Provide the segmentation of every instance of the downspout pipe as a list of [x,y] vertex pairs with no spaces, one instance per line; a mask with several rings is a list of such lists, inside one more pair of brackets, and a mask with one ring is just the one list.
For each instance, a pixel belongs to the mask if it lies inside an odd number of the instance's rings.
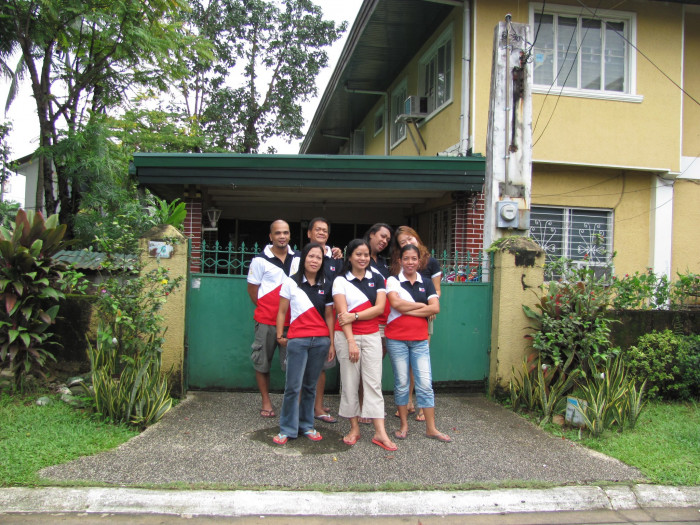
[[385,147],[384,155],[389,156],[389,139],[390,135],[389,122],[389,113],[388,92],[382,91],[356,89],[350,88],[346,85],[344,88],[346,92],[356,94],[378,95],[383,97],[384,101],[384,125]]
[[460,155],[466,156],[472,147],[470,134],[471,118],[470,104],[471,96],[471,25],[471,0],[465,0],[463,6],[462,59],[461,105],[462,109],[461,113],[460,134],[459,151]]

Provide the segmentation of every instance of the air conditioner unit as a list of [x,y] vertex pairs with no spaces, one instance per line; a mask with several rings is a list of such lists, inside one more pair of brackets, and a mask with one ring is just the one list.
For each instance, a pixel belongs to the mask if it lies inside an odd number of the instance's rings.
[[424,116],[428,114],[428,98],[415,95],[411,95],[406,98],[404,105],[404,113],[408,115],[415,116]]

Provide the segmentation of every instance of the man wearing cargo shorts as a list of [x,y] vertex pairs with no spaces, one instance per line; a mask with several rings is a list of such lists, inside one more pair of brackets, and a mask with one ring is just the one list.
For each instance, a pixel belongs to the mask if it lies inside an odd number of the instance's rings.
[[280,299],[279,294],[283,281],[289,276],[294,253],[289,246],[290,230],[288,223],[282,220],[276,220],[271,224],[269,237],[272,244],[266,246],[262,252],[252,260],[247,278],[249,295],[255,307],[255,337],[252,347],[251,359],[256,373],[256,381],[262,397],[261,417],[269,418],[276,416],[269,396],[270,368],[275,349],[279,347],[279,360],[283,371],[286,367],[286,347],[280,346],[276,336],[276,320]]

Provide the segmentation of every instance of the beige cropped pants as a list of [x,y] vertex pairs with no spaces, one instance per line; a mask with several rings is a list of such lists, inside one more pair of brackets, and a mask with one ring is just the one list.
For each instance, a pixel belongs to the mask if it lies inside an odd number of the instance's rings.
[[[348,343],[343,331],[336,331],[334,338],[336,353],[340,367],[342,390],[339,411],[340,416],[346,418],[359,417],[385,419],[384,402],[381,386],[382,376],[382,346],[379,332],[366,335],[355,335],[354,337],[360,351],[360,358],[357,363],[352,363],[349,358]],[[363,388],[363,403],[361,409],[358,392],[361,381]]]

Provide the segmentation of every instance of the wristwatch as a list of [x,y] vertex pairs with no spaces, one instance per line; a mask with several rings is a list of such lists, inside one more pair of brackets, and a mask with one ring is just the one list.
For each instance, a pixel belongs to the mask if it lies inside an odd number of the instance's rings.
[[355,314],[355,320],[359,320],[359,315],[356,311]]

